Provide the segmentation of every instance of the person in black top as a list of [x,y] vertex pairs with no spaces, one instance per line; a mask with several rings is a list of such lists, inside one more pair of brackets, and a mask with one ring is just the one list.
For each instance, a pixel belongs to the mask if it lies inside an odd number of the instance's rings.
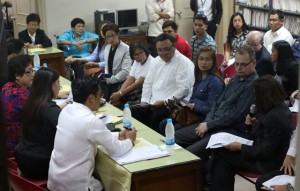
[[48,38],[43,30],[39,29],[40,19],[39,15],[35,13],[32,13],[27,16],[26,21],[27,25],[27,29],[23,30],[24,31],[19,32],[18,37],[19,35],[19,39],[23,41],[27,49],[28,48],[44,48],[51,47],[52,45],[52,43],[50,39]]
[[21,139],[16,148],[16,160],[20,170],[26,177],[38,179],[46,178],[48,174],[49,163],[54,144],[54,140],[56,132],[56,128],[58,121],[58,117],[61,111],[61,109],[52,99],[57,97],[59,90],[60,90],[59,75],[55,70],[43,67],[37,71],[34,77],[29,97],[25,103],[23,111],[21,126]]

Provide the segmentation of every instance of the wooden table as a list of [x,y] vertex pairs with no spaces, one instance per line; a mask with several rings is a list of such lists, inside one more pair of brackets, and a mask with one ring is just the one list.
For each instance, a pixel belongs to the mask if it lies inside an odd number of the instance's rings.
[[[200,170],[201,162],[199,158],[181,147],[178,149],[170,151],[171,156],[150,160],[133,163],[132,164],[120,165],[110,158],[101,147],[98,147],[98,153],[96,159],[96,170],[100,175],[106,190],[113,191],[157,191],[163,190],[182,191],[196,191],[200,190],[201,182]],[[153,144],[160,145],[164,144],[160,140],[164,137],[151,129],[134,119],[133,120],[133,125],[136,129],[138,138],[143,138]],[[106,106],[100,108],[100,111],[105,111],[106,113],[116,115],[114,116],[122,115],[123,112],[107,103]],[[119,125],[121,128],[122,124]]]
[[121,33],[120,36],[120,40],[127,44],[128,45],[129,45],[133,42],[137,40],[138,40],[144,43],[147,48],[147,36],[145,34],[140,32],[135,32],[129,31],[126,33]]
[[[65,68],[64,63],[65,65],[64,56],[64,52],[55,47],[51,47],[47,48],[44,48],[47,50],[44,52],[39,53],[40,60],[40,64],[42,67],[43,63],[47,63],[47,66],[57,71],[60,75],[64,77],[65,75]],[[33,60],[34,53],[29,53],[29,54]]]

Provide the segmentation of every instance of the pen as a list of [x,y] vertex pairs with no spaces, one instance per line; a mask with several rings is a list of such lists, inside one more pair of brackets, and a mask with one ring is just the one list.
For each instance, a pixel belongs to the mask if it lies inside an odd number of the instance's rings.
[[105,115],[100,117],[98,118],[101,119],[102,119],[106,117]]

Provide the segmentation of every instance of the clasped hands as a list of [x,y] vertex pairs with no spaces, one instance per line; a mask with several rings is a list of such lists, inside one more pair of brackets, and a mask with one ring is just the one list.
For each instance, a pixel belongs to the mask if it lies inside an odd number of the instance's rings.
[[128,130],[126,129],[119,132],[119,140],[122,140],[129,139],[134,142],[136,139],[136,131],[134,127],[132,129]]

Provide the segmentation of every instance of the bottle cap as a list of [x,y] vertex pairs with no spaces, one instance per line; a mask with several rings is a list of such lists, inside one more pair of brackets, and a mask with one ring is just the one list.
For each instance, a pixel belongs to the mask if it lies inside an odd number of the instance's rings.
[[38,52],[34,52],[34,55],[38,55]]
[[172,123],[172,119],[170,117],[168,120],[167,118],[167,123]]
[[129,104],[126,103],[124,106],[124,108],[129,108]]
[[43,63],[43,67],[47,67],[47,63]]

